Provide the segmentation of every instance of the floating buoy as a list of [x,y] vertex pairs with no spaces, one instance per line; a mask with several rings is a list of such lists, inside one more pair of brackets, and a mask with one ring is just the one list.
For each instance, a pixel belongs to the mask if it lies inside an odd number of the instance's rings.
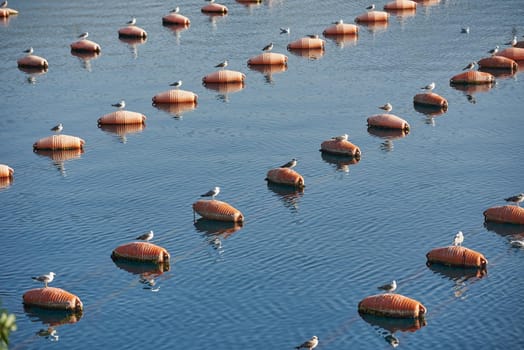
[[395,115],[391,114],[377,114],[379,115],[374,115],[368,118],[367,119],[367,123],[369,127],[373,127],[391,129],[399,129],[403,130],[408,131],[410,130],[410,126],[408,122],[401,118]]
[[192,92],[178,89],[172,89],[155,95],[152,99],[153,104],[168,104],[185,103],[196,104],[199,96]]
[[443,97],[435,93],[431,92],[427,93],[421,93],[414,96],[414,104],[424,105],[435,106],[445,110],[447,110],[448,106],[448,104],[447,100]]
[[228,203],[216,200],[199,200],[192,205],[194,211],[204,218],[207,219],[220,221],[235,222],[242,223],[244,220],[243,214],[238,210],[229,204]]
[[475,71],[471,70],[466,72],[461,73],[454,76],[450,79],[450,84],[454,85],[457,84],[469,84],[478,85],[487,84],[491,84],[495,82],[495,78],[492,74],[485,72]]
[[524,59],[524,48],[513,47],[509,47],[501,51],[496,54],[497,56],[501,56],[509,58],[515,61],[523,61]]
[[83,311],[83,305],[79,297],[62,289],[54,287],[46,287],[44,288],[40,288],[29,290],[23,294],[23,304],[30,306],[35,306],[48,309],[64,310],[79,311]]
[[71,49],[71,51],[81,52],[85,52],[100,53],[101,51],[101,47],[96,43],[92,41],[85,39],[74,42],[70,45]]
[[146,116],[140,113],[129,111],[123,110],[120,110],[107,114],[103,116],[98,119],[98,125],[111,124],[144,124],[146,120]]
[[292,169],[288,168],[276,168],[268,171],[266,178],[267,181],[273,183],[291,186],[298,188],[304,188],[305,186],[303,177],[298,173]]
[[358,311],[364,313],[382,316],[400,318],[424,318],[427,312],[427,310],[420,302],[402,295],[393,293],[385,293],[367,297],[358,303]]
[[6,18],[10,16],[10,14],[9,10],[4,8],[0,8],[0,18]]
[[144,39],[148,37],[146,31],[139,27],[135,26],[127,26],[118,30],[119,37],[136,38],[140,38]]
[[320,151],[339,155],[343,155],[358,158],[361,156],[361,151],[359,147],[350,142],[346,140],[342,140],[338,141],[338,140],[331,139],[322,142]]
[[202,80],[204,84],[211,83],[225,83],[244,82],[246,76],[242,73],[237,71],[227,70],[221,70],[214,72],[204,76]]
[[17,64],[18,62],[18,67],[25,68],[32,68],[45,69],[47,70],[49,65],[48,64],[47,60],[39,56],[35,55],[28,55],[18,59]]
[[494,68],[498,69],[517,70],[519,65],[512,59],[508,58],[504,56],[492,56],[490,57],[484,58],[478,61],[479,68]]
[[327,36],[334,35],[358,35],[359,29],[357,25],[351,24],[341,23],[339,24],[335,24],[327,28],[323,31],[323,35]]
[[0,164],[0,178],[9,178],[13,177],[14,171],[12,168],[4,164]]
[[304,37],[292,42],[287,45],[287,48],[292,50],[295,49],[300,49],[298,50],[307,49],[322,49],[323,51],[325,44],[325,40],[318,38]]
[[286,65],[288,61],[288,57],[285,55],[277,53],[269,52],[265,53],[263,53],[257,56],[250,58],[247,63],[249,65]]
[[216,3],[211,3],[201,8],[201,12],[206,13],[214,13],[225,14],[228,12],[228,8],[224,5]]
[[486,268],[488,263],[485,257],[480,253],[462,246],[446,246],[448,247],[435,248],[426,254],[428,264],[435,263],[451,266],[464,267],[469,267]]
[[524,208],[514,205],[507,205],[503,206],[492,207],[484,211],[483,214],[485,218],[485,221],[489,221],[501,223],[518,224],[524,225]]
[[396,0],[389,2],[384,5],[384,10],[407,10],[416,9],[417,5],[418,4],[414,1],[406,0]]
[[39,140],[33,144],[33,148],[39,150],[55,150],[78,149],[82,149],[85,143],[85,141],[79,137],[62,134],[58,135],[54,135],[47,137],[43,138]]
[[370,11],[360,15],[355,18],[355,22],[360,23],[367,23],[384,22],[388,22],[390,14],[386,12],[382,11]]
[[162,21],[163,25],[177,25],[188,26],[190,25],[190,21],[187,17],[177,13],[170,13],[162,18]]
[[151,243],[147,242],[132,242],[130,243],[124,244],[114,249],[112,253],[112,259],[117,260],[121,259],[126,260],[149,262],[160,263],[168,263],[170,259],[170,255],[167,250],[161,247]]

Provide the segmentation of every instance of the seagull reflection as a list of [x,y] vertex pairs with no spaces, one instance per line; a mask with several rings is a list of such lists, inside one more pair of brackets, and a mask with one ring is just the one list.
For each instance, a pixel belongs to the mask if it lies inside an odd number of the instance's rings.
[[35,334],[41,337],[44,337],[50,341],[51,341],[55,342],[59,340],[59,337],[57,331],[53,327],[49,327],[46,329],[41,329]]
[[385,141],[381,143],[380,148],[382,150],[386,152],[390,152],[393,151],[394,147],[392,140],[386,139]]

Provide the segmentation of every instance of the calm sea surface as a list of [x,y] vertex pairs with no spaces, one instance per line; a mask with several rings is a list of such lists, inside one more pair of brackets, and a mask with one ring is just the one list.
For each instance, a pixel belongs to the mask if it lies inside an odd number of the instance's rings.
[[[465,91],[451,87],[448,80],[470,62],[487,56],[487,50],[524,34],[524,8],[522,0],[433,1],[419,4],[415,14],[393,14],[388,26],[360,27],[358,38],[326,39],[325,51],[307,56],[287,51],[286,44],[308,34],[320,33],[338,18],[350,23],[369,6],[369,1],[267,1],[251,5],[225,0],[230,13],[216,18],[201,13],[205,1],[8,1],[20,14],[0,22],[0,162],[15,169],[14,181],[0,189],[0,305],[17,315],[18,330],[11,335],[11,349],[289,349],[316,334],[320,339],[319,349],[391,349],[386,339],[393,332],[403,349],[524,349],[524,250],[510,247],[509,240],[524,237],[524,226],[484,225],[483,210],[505,203],[502,198],[524,191],[523,173],[524,87],[522,72],[497,76],[496,86]],[[358,301],[379,292],[377,286],[396,279],[399,293],[421,301],[429,311],[424,324],[359,316]],[[139,281],[148,266],[116,264],[109,258],[113,249],[152,229],[157,243],[171,252],[171,269],[157,274],[154,290]],[[21,294],[40,285],[30,277],[51,271],[58,275],[51,285],[79,295],[86,309],[81,317],[24,309]],[[488,273],[425,266],[427,251],[450,244],[457,230],[465,232],[464,246],[483,253],[489,261]],[[218,198],[240,209],[246,218],[243,227],[193,220],[192,203],[215,185],[223,189]],[[82,154],[33,153],[32,143],[51,134],[50,127],[62,121],[65,134],[82,137],[87,143]],[[200,98],[195,109],[183,111],[160,109],[151,105],[151,98],[179,79]],[[110,106],[124,98],[128,109],[147,115],[144,129],[97,128],[97,119],[115,109]],[[366,119],[387,101],[394,105],[392,112],[411,123],[410,134],[367,131]],[[230,68],[246,74],[245,87],[229,91],[206,88],[201,79],[226,58]],[[305,177],[304,192],[266,185],[265,174],[292,158],[299,158],[296,170]],[[359,163],[320,154],[320,142],[345,132],[363,152]],[[267,73],[248,68],[246,62],[270,42],[289,58],[287,70]],[[432,116],[413,108],[413,96],[429,82],[436,82],[435,92],[449,99],[447,113]],[[18,69],[16,61],[30,45],[50,63],[46,74],[29,74]],[[72,55],[68,46],[84,31],[103,48],[99,57],[83,58]],[[117,31],[133,16],[149,36],[144,43],[119,41]],[[162,26],[161,18],[177,5],[192,24],[184,31]],[[58,331],[58,343],[35,334],[51,325]],[[291,27],[291,34],[280,34],[279,27]],[[469,34],[459,33],[464,26],[472,28]]]

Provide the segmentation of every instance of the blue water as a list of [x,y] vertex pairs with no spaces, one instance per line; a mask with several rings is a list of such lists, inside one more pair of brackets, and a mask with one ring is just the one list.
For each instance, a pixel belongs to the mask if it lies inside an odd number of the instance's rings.
[[[326,51],[305,56],[285,50],[288,43],[303,36],[321,32],[339,17],[349,24],[370,4],[365,1],[268,1],[250,5],[228,0],[229,14],[216,18],[199,12],[205,2],[117,1],[12,1],[8,4],[21,13],[0,23],[0,92],[4,99],[0,114],[0,162],[15,169],[14,181],[0,189],[0,302],[17,317],[18,330],[11,334],[11,349],[75,348],[289,349],[316,334],[320,339],[319,349],[389,349],[385,339],[392,331],[404,349],[521,349],[524,345],[523,329],[524,251],[510,246],[509,240],[524,237],[524,226],[484,225],[483,210],[506,203],[502,199],[523,191],[522,119],[523,72],[498,76],[496,86],[463,91],[449,86],[449,79],[470,62],[486,56],[488,50],[524,33],[524,8],[521,1],[437,1],[420,3],[415,15],[393,15],[388,26],[361,26],[358,38],[339,42],[326,38]],[[424,324],[360,317],[357,303],[394,278],[400,293],[420,301],[429,310]],[[156,284],[152,290],[138,280],[145,267],[114,264],[110,257],[113,249],[152,229],[157,243],[169,251],[172,259],[169,271],[156,271]],[[86,309],[81,317],[24,310],[21,294],[40,285],[29,277],[53,271],[58,275],[51,285],[79,295]],[[465,232],[465,246],[483,253],[489,261],[487,274],[425,266],[427,251],[450,243],[458,230]],[[247,221],[241,226],[194,221],[191,204],[214,185],[222,188],[218,198],[241,210]],[[60,121],[66,134],[79,136],[87,142],[83,154],[34,154],[31,145]],[[151,98],[181,78],[182,88],[199,94],[198,105],[190,111],[165,110],[151,106]],[[97,127],[97,118],[114,110],[110,105],[125,98],[128,109],[147,115],[146,127],[136,130]],[[412,124],[409,134],[367,131],[366,118],[388,101],[394,105],[393,113]],[[302,192],[265,184],[266,171],[298,157],[297,171],[304,176],[306,187]],[[230,68],[246,74],[245,85],[227,92],[206,88],[200,81],[226,58]],[[287,69],[270,74],[246,67],[246,62],[270,42],[289,58]],[[325,156],[318,151],[322,141],[346,132],[363,153],[359,162]],[[450,109],[438,116],[413,109],[413,96],[434,80],[437,92],[448,99]],[[30,45],[50,63],[45,74],[27,74],[17,68],[16,61]],[[69,45],[84,30],[103,48],[99,56],[87,59],[71,55]],[[145,42],[131,44],[118,39],[117,31],[133,16],[149,36]],[[177,31],[161,25],[161,18],[177,5],[191,21],[189,29]],[[58,343],[34,334],[52,325],[59,334]],[[291,34],[280,34],[279,27],[291,27]],[[466,25],[472,29],[468,35],[459,32]],[[468,92],[477,103],[467,101]]]

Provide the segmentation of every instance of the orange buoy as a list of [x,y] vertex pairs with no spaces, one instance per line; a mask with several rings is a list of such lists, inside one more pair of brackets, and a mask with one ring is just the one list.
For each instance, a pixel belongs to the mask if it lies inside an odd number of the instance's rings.
[[177,13],[170,13],[162,18],[162,21],[163,25],[177,25],[188,26],[190,25],[190,21],[187,17]]
[[161,247],[151,243],[147,242],[133,242],[121,245],[114,249],[112,253],[112,259],[117,260],[121,259],[126,260],[161,263],[168,263],[170,259],[170,255],[167,250]]
[[35,306],[48,309],[64,310],[79,311],[83,311],[83,305],[79,297],[62,289],[54,287],[45,287],[29,290],[23,294],[23,303],[28,306]]
[[427,105],[431,106],[435,106],[445,110],[447,110],[448,106],[448,104],[447,100],[443,97],[435,93],[431,92],[427,93],[421,93],[414,96],[414,104]]
[[365,297],[358,305],[358,310],[359,312],[382,316],[400,318],[423,318],[427,312],[427,310],[420,302],[402,295],[393,293],[386,293]]
[[10,13],[8,9],[2,8],[0,8],[0,18],[5,18],[9,17]]
[[39,140],[33,144],[33,148],[39,150],[54,150],[77,149],[82,149],[86,141],[78,137],[61,134],[59,135],[54,135],[47,137],[43,138]]
[[331,139],[322,142],[320,151],[339,155],[343,155],[358,158],[361,156],[361,151],[359,147],[350,142],[346,140],[339,140]]
[[265,53],[263,53],[257,56],[250,58],[247,63],[249,65],[286,65],[288,61],[288,57],[286,55],[277,53],[269,52]]
[[146,116],[140,113],[129,111],[123,110],[120,110],[107,114],[103,116],[98,119],[98,125],[109,124],[144,124],[146,120]]
[[228,203],[216,200],[199,200],[192,205],[194,211],[204,218],[207,219],[220,221],[235,222],[242,223],[244,220],[243,214],[238,210],[229,204]]
[[119,37],[137,38],[141,38],[143,39],[147,38],[147,34],[146,31],[139,27],[135,26],[127,26],[118,30]]
[[299,50],[306,49],[324,49],[325,43],[326,42],[322,39],[318,38],[304,37],[290,43],[287,46],[288,49],[301,49]]
[[495,78],[492,74],[485,72],[475,71],[471,70],[466,72],[461,73],[454,76],[450,79],[450,84],[454,85],[455,84],[472,84],[476,85],[487,84],[491,84],[495,82]]
[[418,4],[414,1],[406,0],[396,0],[389,2],[384,5],[384,10],[407,10],[416,9],[417,5]]
[[206,13],[217,13],[224,14],[228,12],[228,8],[224,5],[216,3],[211,3],[201,8],[201,12]]
[[382,11],[370,11],[360,15],[355,18],[355,22],[360,23],[365,23],[384,22],[388,22],[390,14],[386,12]]
[[501,51],[496,54],[497,56],[501,56],[509,58],[515,61],[523,61],[524,59],[524,48],[514,47],[510,47]]
[[493,68],[502,69],[517,70],[518,68],[518,64],[512,59],[508,58],[504,56],[490,56],[492,57],[487,57],[480,60],[478,62],[479,67],[484,68]]
[[28,55],[18,59],[17,64],[18,62],[18,67],[25,68],[31,68],[48,69],[48,64],[47,60],[39,56],[35,55]]
[[292,169],[288,168],[276,168],[268,171],[266,178],[267,181],[273,183],[292,186],[300,189],[305,187],[304,180],[302,176],[298,173]]
[[192,92],[178,89],[172,89],[155,95],[152,99],[153,104],[160,104],[185,103],[196,104],[199,96]]
[[203,77],[203,84],[212,83],[233,83],[244,82],[246,76],[242,73],[237,71],[227,70],[220,70],[209,74]]
[[399,129],[403,130],[408,131],[410,130],[410,126],[408,122],[401,118],[395,115],[391,114],[377,114],[379,115],[374,115],[368,118],[367,119],[367,123],[369,127],[373,127],[391,129]]
[[428,264],[435,263],[451,266],[464,267],[469,267],[486,268],[488,261],[482,254],[462,246],[446,246],[448,247],[435,248],[426,254]]
[[485,221],[489,221],[503,223],[515,224],[519,224],[524,225],[524,208],[518,206],[512,205],[507,205],[503,206],[492,207],[484,211],[483,214],[485,218]]
[[323,31],[323,35],[327,36],[332,35],[357,35],[359,31],[359,29],[357,25],[351,24],[342,23],[338,24],[335,24],[327,28]]
[[12,168],[4,164],[0,164],[0,178],[9,178],[13,177],[14,171]]
[[96,43],[92,41],[85,39],[84,40],[80,40],[72,43],[70,46],[71,47],[71,51],[81,52],[85,52],[100,53],[101,51],[101,47]]

